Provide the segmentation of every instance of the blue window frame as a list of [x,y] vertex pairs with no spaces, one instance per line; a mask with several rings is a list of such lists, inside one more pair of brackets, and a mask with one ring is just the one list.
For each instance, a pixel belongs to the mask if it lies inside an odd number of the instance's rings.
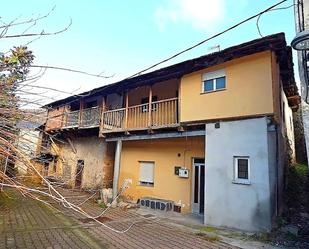
[[213,91],[214,89],[214,80],[212,79],[213,80],[208,80],[204,81],[204,90],[205,92],[209,91]]
[[203,86],[204,92],[210,92],[225,89],[226,87],[226,77],[224,76],[222,77],[215,78],[213,79],[209,79],[204,81],[204,88]]
[[219,77],[221,78],[216,78],[216,90],[221,89],[225,89],[226,86],[225,81],[225,77]]

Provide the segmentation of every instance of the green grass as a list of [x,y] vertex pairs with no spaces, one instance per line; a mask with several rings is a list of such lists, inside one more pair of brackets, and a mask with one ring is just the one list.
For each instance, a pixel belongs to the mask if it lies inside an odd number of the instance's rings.
[[106,204],[103,202],[97,205],[100,206],[98,207],[105,209],[107,208]]
[[286,203],[289,208],[293,208],[296,209],[300,207],[300,206],[304,206],[307,207],[308,212],[309,210],[309,193],[308,195],[309,189],[308,168],[308,166],[303,164],[295,164],[291,166],[290,166],[288,170],[288,183],[286,193]]
[[0,194],[0,209],[7,209],[12,208],[17,204],[17,200],[16,198],[11,196],[10,193],[7,193],[3,191],[1,191]]
[[205,227],[200,228],[201,233],[202,232],[206,232],[207,234],[207,232],[211,233],[212,232],[213,233],[217,231],[217,229],[213,227],[207,226]]
[[205,233],[200,232],[202,233],[197,233],[196,235],[201,238],[206,240],[212,242],[220,241],[221,240],[219,236],[215,235],[208,235]]

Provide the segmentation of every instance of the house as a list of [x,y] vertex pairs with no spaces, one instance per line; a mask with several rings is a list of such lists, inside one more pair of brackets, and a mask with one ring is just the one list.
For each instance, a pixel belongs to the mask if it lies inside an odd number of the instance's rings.
[[204,217],[204,222],[208,225],[229,227],[252,231],[271,230],[273,220],[280,211],[284,178],[284,168],[294,156],[292,112],[298,109],[299,97],[294,78],[291,48],[286,45],[284,33],[279,33],[231,47],[216,53],[206,55],[95,89],[77,96],[72,96],[48,104],[48,119],[44,131],[61,142],[54,141],[58,149],[58,158],[56,165],[58,176],[69,182],[72,187],[91,188],[112,188],[115,196],[124,183],[130,183],[128,188],[123,194],[127,199],[140,202],[153,208],[161,208],[160,202],[167,204],[171,203],[174,211],[185,213],[195,213]]
[[[40,140],[40,134],[39,127],[46,122],[46,114],[47,114],[44,110],[36,109],[23,109],[19,111],[21,118],[17,121],[16,126],[18,130],[18,134],[16,142],[16,147],[20,154],[21,153],[24,159],[31,160],[37,155],[37,145]],[[29,169],[22,160],[18,159],[19,160],[15,160],[15,165],[16,173],[21,177],[29,174]]]

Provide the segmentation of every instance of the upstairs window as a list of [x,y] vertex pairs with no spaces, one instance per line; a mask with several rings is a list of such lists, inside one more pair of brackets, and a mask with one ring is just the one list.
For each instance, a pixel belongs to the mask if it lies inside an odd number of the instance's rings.
[[[144,97],[143,99],[142,97],[141,104],[143,105],[142,108],[142,112],[148,112],[148,105],[144,105],[149,103],[149,97]],[[158,97],[156,96],[152,96],[152,102],[154,102],[158,101]],[[156,104],[152,104],[152,111],[156,111]]]
[[246,184],[250,184],[250,164],[249,157],[234,157],[234,183]]
[[223,70],[220,70],[216,71],[203,74],[202,80],[203,80],[202,88],[202,92],[206,93],[215,91],[222,90],[226,89],[226,80],[225,71]]

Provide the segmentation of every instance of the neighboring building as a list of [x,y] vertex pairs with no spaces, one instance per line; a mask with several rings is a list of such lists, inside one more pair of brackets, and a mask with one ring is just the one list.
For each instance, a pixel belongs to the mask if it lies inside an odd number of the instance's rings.
[[125,181],[131,182],[130,186],[124,193],[125,198],[136,201],[141,200],[154,208],[159,206],[152,206],[152,200],[161,199],[174,204],[174,210],[183,213],[196,213],[204,216],[205,225],[230,227],[254,231],[271,229],[273,219],[280,210],[284,178],[284,168],[288,162],[287,150],[292,152],[288,155],[294,156],[292,111],[297,110],[299,99],[294,77],[291,48],[286,45],[284,34],[280,33],[228,48],[219,52],[203,56],[95,89],[78,96],[73,96],[53,102],[47,106],[49,110],[45,131],[53,135],[59,157],[56,163],[62,173],[62,178],[71,182],[72,187],[92,188],[113,187],[115,196]]
[[[309,160],[309,114],[309,74],[308,69],[309,71],[309,65],[308,63],[309,59],[308,55],[308,51],[298,51],[298,67],[301,89],[301,93],[302,101],[301,110],[303,125],[305,139],[306,145],[307,159]],[[301,32],[309,29],[309,0],[294,0],[295,8],[295,16],[296,32]],[[309,166],[309,161],[308,164]]]
[[[20,110],[20,113],[23,117],[16,123],[16,127],[18,130],[17,148],[24,158],[28,160],[32,160],[37,154],[37,146],[40,140],[40,134],[39,127],[46,122],[46,112],[41,110],[31,109]],[[28,167],[23,160],[19,159],[15,161],[15,167],[19,175],[25,175],[29,173]]]

